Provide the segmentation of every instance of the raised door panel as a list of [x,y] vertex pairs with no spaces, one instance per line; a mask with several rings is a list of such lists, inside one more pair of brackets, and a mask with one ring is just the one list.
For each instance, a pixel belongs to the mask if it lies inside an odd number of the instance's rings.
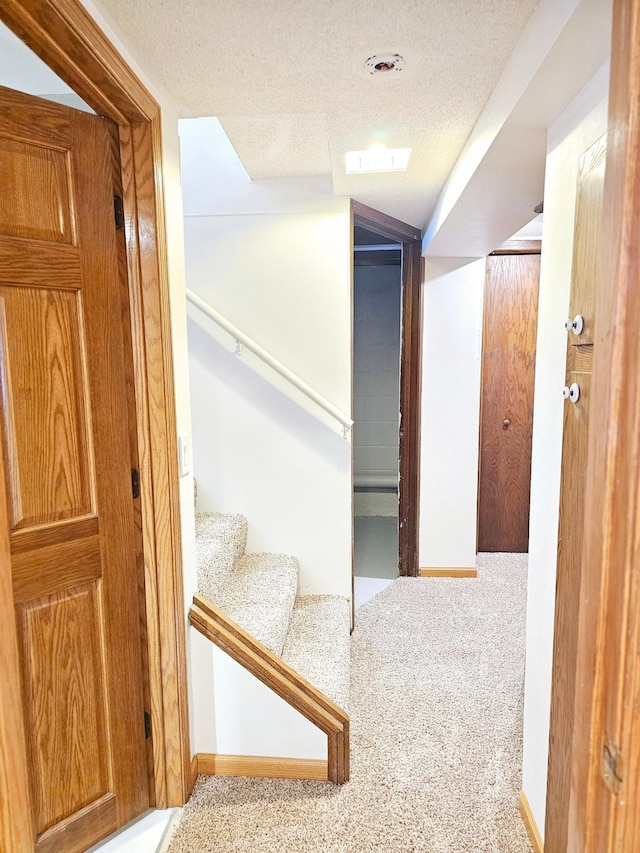
[[0,136],[0,161],[3,171],[3,185],[7,189],[0,197],[0,234],[10,236],[66,243],[74,243],[69,160],[67,152],[47,145],[35,144],[19,139]]
[[78,292],[50,290],[0,285],[0,365],[2,388],[1,400],[6,462],[11,483],[11,527],[12,531],[90,514],[93,510],[92,459],[83,346],[83,333]]
[[36,851],[78,853],[144,810],[149,804],[145,737],[140,630],[140,580],[136,555],[130,473],[129,420],[123,310],[113,215],[113,169],[109,126],[103,119],[0,89],[0,195],[9,200],[0,205],[0,417],[5,461],[4,477],[10,510],[8,522],[32,805]]
[[33,806],[38,835],[111,791],[111,778],[108,746],[107,716],[103,686],[100,583],[96,581],[24,604],[18,611],[18,631],[23,661],[25,714]]

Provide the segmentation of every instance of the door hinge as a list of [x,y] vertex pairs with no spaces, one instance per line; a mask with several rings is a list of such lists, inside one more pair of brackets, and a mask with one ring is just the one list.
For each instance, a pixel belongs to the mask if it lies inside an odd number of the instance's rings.
[[618,794],[623,782],[623,764],[621,750],[607,737],[603,747],[601,774],[606,785],[614,795]]
[[148,711],[144,711],[144,721],[145,739],[150,739],[152,735],[152,724],[151,715]]
[[132,497],[136,499],[140,497],[140,477],[138,469],[131,469],[131,475]]
[[113,195],[114,203],[114,214],[115,224],[116,230],[120,230],[124,227],[125,221],[123,201],[122,197],[119,195]]

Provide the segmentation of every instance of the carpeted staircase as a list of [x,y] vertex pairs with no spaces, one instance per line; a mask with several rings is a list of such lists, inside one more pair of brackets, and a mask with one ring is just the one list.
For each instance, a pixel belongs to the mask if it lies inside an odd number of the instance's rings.
[[196,538],[199,592],[207,599],[342,709],[348,711],[350,681],[350,612],[348,600],[339,596],[319,595],[297,595],[299,565],[296,558],[286,555],[246,553],[247,520],[239,514],[196,513]]

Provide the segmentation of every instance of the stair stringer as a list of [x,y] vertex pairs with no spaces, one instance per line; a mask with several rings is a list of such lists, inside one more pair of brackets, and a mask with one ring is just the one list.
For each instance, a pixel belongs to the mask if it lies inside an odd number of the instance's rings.
[[222,611],[200,594],[195,594],[188,618],[192,626],[317,727],[327,735],[327,779],[335,784],[342,784],[349,780],[349,716],[338,706],[231,619]]

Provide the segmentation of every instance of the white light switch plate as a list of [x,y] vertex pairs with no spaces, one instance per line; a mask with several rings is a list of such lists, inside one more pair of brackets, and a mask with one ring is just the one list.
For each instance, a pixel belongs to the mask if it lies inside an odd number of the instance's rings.
[[181,477],[185,476],[190,473],[192,469],[191,456],[191,442],[189,434],[180,434],[178,437],[179,463],[179,472]]

